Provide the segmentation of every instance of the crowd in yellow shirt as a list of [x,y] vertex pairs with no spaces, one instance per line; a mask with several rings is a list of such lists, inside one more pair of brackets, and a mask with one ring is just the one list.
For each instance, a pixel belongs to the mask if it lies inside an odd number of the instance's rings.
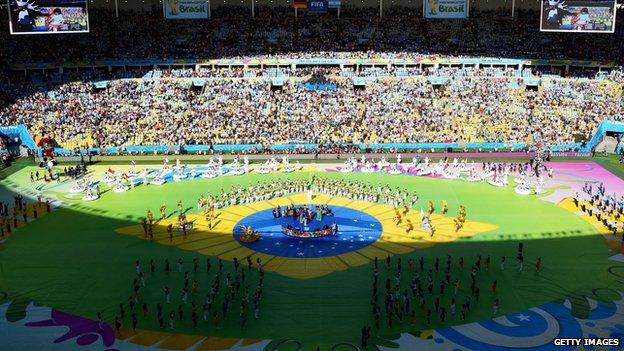
[[219,78],[207,81],[203,89],[190,89],[188,80],[166,79],[159,81],[127,80],[112,81],[105,91],[93,91],[89,83],[78,82],[62,85],[54,90],[54,94],[38,93],[22,98],[0,111],[0,121],[6,124],[25,123],[36,137],[48,136],[69,149],[133,145],[245,144],[259,143],[266,145],[296,141],[321,144],[445,142],[486,142],[525,143],[538,131],[546,144],[566,144],[588,138],[603,119],[622,120],[622,82],[567,79],[545,79],[537,91],[524,88],[516,77],[457,76],[451,79],[442,87],[434,87],[424,75],[401,79],[394,77],[369,81],[364,90],[355,90],[349,81],[335,77],[336,91],[319,91],[302,89],[297,83],[287,82],[281,91],[272,91],[266,80]]

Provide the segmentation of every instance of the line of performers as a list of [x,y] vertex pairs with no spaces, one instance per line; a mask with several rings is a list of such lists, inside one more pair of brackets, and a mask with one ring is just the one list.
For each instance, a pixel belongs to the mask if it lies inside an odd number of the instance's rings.
[[228,192],[221,190],[219,195],[211,195],[205,196],[202,194],[198,200],[197,205],[198,209],[203,210],[210,208],[222,208],[242,204],[246,204],[260,201],[264,201],[279,197],[286,196],[296,193],[300,193],[305,192],[308,187],[307,181],[303,180],[280,180],[268,182],[258,182],[254,185],[246,188],[239,187],[235,187]]
[[372,185],[361,182],[353,181],[346,181],[335,179],[313,177],[312,188],[315,192],[325,194],[331,196],[337,196],[346,197],[355,200],[366,201],[370,202],[381,203],[395,207],[405,206],[414,207],[418,200],[418,196],[415,192],[411,193],[406,190],[402,190],[397,187],[394,191],[387,184],[384,188],[380,183],[376,188]]
[[[188,220],[183,208],[183,204],[182,201],[178,201],[177,206],[178,210],[178,214],[176,226],[176,230],[181,233],[186,238],[188,234],[192,231],[194,223]],[[153,225],[157,222],[151,210],[148,209],[145,217],[141,219],[141,224],[143,231],[144,237],[153,240],[154,238],[154,232]],[[159,209],[160,215],[160,220],[163,220],[167,218],[167,208],[164,203]],[[167,229],[167,233],[171,243],[173,241],[174,231],[174,224],[168,224]],[[209,229],[212,228],[209,221]],[[210,212],[214,214],[214,211]]]
[[[430,231],[430,238],[434,236],[436,229],[431,219],[431,215],[436,211],[432,201],[428,201],[428,208],[426,212],[421,209],[420,213],[421,223],[421,229]],[[462,229],[466,220],[466,210],[464,206],[460,204],[459,208],[458,215],[454,220],[455,233]],[[410,207],[404,205],[402,209],[395,207],[394,210],[395,214],[393,220],[396,226],[400,226],[403,222],[403,218],[406,217],[410,210]],[[406,221],[406,234],[410,234],[415,228],[414,224],[411,219],[407,218]],[[448,211],[448,204],[446,200],[443,200],[441,206],[441,214],[445,216]]]
[[[268,182],[259,182],[247,188],[235,187],[227,193],[222,188],[219,195],[201,195],[197,202],[197,206],[205,217],[209,230],[214,227],[217,216],[215,209],[236,205],[268,200],[297,193],[315,192],[332,196],[340,196],[355,200],[386,204],[395,207],[395,225],[400,225],[410,209],[415,207],[418,200],[418,194],[397,188],[395,190],[379,185],[375,186],[361,182],[345,181],[336,179],[313,177],[311,182],[299,179],[295,180],[287,179]],[[318,205],[315,212],[307,207],[298,208],[292,205],[284,208],[279,207],[273,208],[273,217],[291,216],[306,226],[316,216],[319,221],[326,215],[332,215],[330,207]],[[421,227],[429,230],[432,237],[436,231],[430,216],[436,211],[433,202],[429,200],[427,214],[421,209]],[[178,218],[177,229],[185,234],[192,229],[193,223],[187,220],[181,200],[177,203],[178,211]],[[142,223],[146,237],[153,237],[153,230],[150,229],[155,220],[153,215],[149,209]],[[459,231],[464,225],[466,218],[466,211],[464,206],[460,206],[458,215],[455,219],[455,232]],[[410,219],[406,219],[407,226],[406,231],[408,233],[414,230],[414,225]],[[161,219],[165,219],[167,215],[165,203],[160,208]],[[441,214],[446,214],[448,210],[447,202],[443,201],[441,207]],[[169,236],[173,237],[172,228],[168,228]]]
[[597,220],[603,224],[615,237],[620,229],[622,231],[622,239],[624,242],[624,196],[618,196],[615,194],[610,195],[606,194],[606,189],[602,182],[595,187],[590,183],[585,183],[583,189],[583,196],[576,193],[572,199],[576,207],[591,217],[595,216]]
[[[380,184],[376,187],[363,183],[313,177],[312,182],[299,179],[274,180],[270,182],[258,182],[254,185],[246,188],[238,186],[227,192],[222,189],[219,195],[208,194],[207,196],[201,195],[197,201],[197,210],[206,211],[237,205],[246,204],[261,201],[265,201],[297,193],[314,192],[328,195],[345,197],[356,200],[380,203],[396,207],[403,206],[414,207],[418,199],[418,195],[398,188],[392,190],[387,186],[383,188]],[[161,217],[166,218],[166,207],[163,203],[161,207]],[[320,211],[332,211],[326,207]],[[178,207],[182,206],[180,200]],[[183,210],[179,208],[180,213]]]

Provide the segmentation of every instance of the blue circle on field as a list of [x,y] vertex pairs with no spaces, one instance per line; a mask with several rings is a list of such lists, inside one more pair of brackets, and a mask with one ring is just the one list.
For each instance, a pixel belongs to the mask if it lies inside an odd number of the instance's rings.
[[[333,215],[324,216],[319,222],[315,217],[304,229],[302,224],[292,217],[273,218],[273,208],[254,213],[240,220],[235,226],[233,232],[234,238],[242,245],[254,251],[276,256],[295,258],[314,258],[332,256],[358,250],[370,245],[378,240],[382,233],[382,225],[376,218],[366,213],[349,208],[338,206],[327,206],[332,210]],[[288,236],[282,232],[282,227],[290,226],[307,231],[311,231],[322,228],[326,225],[331,227],[334,222],[338,227],[337,234],[323,237],[311,238],[299,238]],[[242,226],[250,227],[259,232],[261,236],[258,241],[251,243],[240,242],[239,238],[243,231]],[[315,212],[315,206],[311,204],[311,209]]]

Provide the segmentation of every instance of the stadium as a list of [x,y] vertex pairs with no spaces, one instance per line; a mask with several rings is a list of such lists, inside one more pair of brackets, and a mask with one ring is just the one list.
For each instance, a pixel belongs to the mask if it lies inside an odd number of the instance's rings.
[[0,5],[0,308],[0,350],[236,350],[240,351],[461,350],[624,350],[624,29],[621,4],[614,0],[168,0],[8,0]]

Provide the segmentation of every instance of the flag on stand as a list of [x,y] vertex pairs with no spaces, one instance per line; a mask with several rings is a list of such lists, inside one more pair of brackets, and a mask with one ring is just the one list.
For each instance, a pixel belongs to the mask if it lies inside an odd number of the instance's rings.
[[341,0],[328,0],[328,9],[339,9],[341,6]]
[[293,7],[297,9],[306,9],[307,7],[307,0],[293,0]]

